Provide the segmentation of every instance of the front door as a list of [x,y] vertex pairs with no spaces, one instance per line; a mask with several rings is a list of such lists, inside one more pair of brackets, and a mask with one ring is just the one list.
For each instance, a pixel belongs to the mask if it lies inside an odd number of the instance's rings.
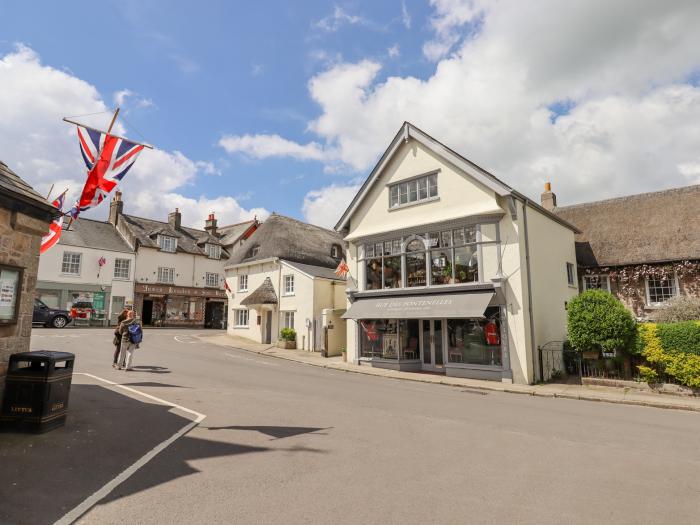
[[110,324],[115,325],[117,324],[117,319],[124,309],[125,303],[125,297],[121,296],[113,296],[112,298],[111,313]]
[[431,371],[444,372],[445,368],[444,366],[445,360],[444,355],[443,332],[443,320],[422,320],[421,354],[422,356],[422,369]]
[[265,337],[264,344],[271,344],[272,324],[272,311],[268,310],[266,311],[265,328]]

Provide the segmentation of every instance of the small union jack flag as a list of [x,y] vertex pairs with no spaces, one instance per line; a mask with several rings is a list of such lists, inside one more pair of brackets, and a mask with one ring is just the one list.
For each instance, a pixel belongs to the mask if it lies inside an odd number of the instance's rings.
[[340,262],[338,266],[335,271],[335,275],[339,277],[346,277],[349,272],[349,267],[343,258]]
[[81,213],[101,203],[123,178],[133,165],[140,152],[144,149],[144,145],[131,142],[125,139],[77,125],[78,137],[82,156],[88,171],[88,176],[81,195],[79,199],[70,211],[71,217],[76,218]]
[[[63,220],[63,214],[61,216],[53,220],[49,227],[49,232],[41,238],[40,254],[44,253],[56,244],[60,238],[62,230]],[[60,211],[62,211],[66,192],[64,192],[56,198],[51,204]]]

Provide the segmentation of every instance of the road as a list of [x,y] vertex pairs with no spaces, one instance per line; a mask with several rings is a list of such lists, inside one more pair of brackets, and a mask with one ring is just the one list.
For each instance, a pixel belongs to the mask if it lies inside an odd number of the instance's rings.
[[[111,331],[98,329],[33,330],[32,349],[68,350],[77,353],[76,372],[92,374],[206,415],[201,423],[168,445],[80,518],[79,523],[286,523],[382,524],[393,523],[694,523],[700,511],[700,414],[687,412],[476,391],[333,371],[214,345],[194,336],[212,333],[181,330],[146,330],[144,343],[134,359],[139,371],[121,372],[111,368]],[[183,413],[172,421],[139,414],[153,402],[132,394],[131,406],[115,429],[134,431],[120,439],[124,448],[162,425],[167,435],[192,420]],[[103,467],[126,469],[130,463]],[[89,464],[98,465],[102,451]]]

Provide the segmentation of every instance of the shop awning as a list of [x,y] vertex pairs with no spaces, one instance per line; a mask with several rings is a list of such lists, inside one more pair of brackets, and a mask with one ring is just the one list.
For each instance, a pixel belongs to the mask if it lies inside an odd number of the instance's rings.
[[342,317],[348,319],[420,319],[465,318],[482,317],[494,294],[492,290],[482,292],[443,294],[406,297],[363,298],[356,300]]

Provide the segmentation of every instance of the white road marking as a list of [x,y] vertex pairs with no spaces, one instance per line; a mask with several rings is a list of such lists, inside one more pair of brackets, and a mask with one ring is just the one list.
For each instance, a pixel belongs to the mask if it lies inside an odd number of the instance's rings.
[[191,338],[193,336],[185,335],[183,336],[174,336],[175,341],[185,344],[195,344],[199,341],[183,341],[178,338],[181,337],[189,337]]
[[274,363],[269,361],[243,356],[233,354],[229,353],[225,353],[226,356],[232,357],[238,359],[250,361],[261,364],[269,366],[280,366],[276,363]]
[[140,391],[88,373],[77,372],[76,375],[83,375],[103,382],[160,403],[180,410],[195,416],[195,420],[192,421],[169,438],[159,444],[85,500],[57,521],[55,525],[69,525],[78,519],[112,491],[150,461],[159,453],[199,424],[206,416],[198,412]]

